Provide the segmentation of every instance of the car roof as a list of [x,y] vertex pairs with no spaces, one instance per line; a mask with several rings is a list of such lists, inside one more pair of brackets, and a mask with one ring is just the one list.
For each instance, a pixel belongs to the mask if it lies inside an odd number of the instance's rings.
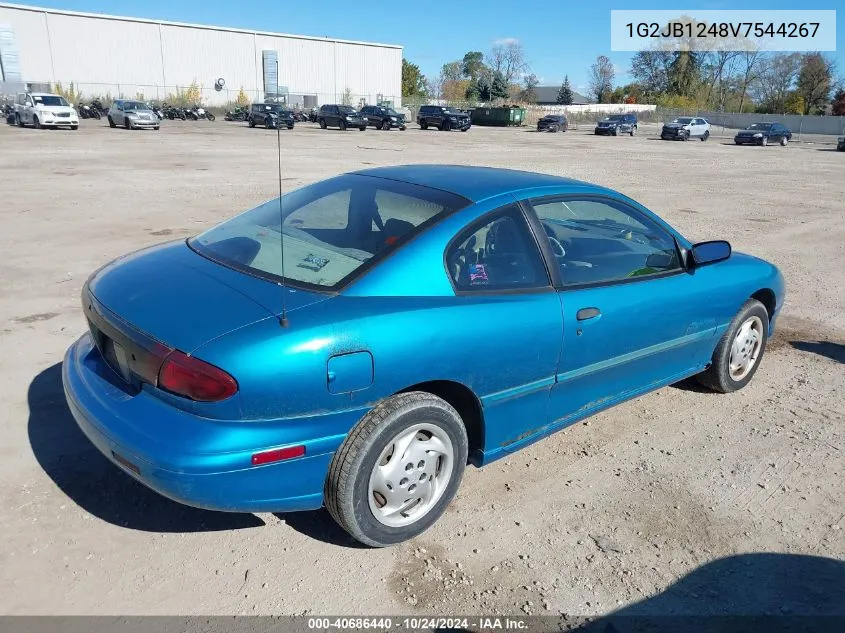
[[569,178],[518,170],[486,167],[453,165],[403,165],[355,171],[355,174],[389,179],[438,189],[459,195],[471,201],[476,202],[502,194],[542,187],[555,187],[568,186],[581,188],[591,186],[587,183]]

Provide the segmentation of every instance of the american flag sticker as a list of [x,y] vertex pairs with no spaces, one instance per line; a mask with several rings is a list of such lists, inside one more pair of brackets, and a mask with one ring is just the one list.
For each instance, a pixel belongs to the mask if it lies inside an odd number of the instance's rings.
[[474,264],[470,266],[470,283],[475,284],[482,284],[488,282],[488,277],[486,269],[483,264]]

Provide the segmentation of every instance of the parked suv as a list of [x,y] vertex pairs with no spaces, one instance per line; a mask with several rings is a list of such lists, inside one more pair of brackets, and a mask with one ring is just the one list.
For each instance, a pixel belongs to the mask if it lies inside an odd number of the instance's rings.
[[366,118],[368,123],[378,129],[387,130],[393,128],[397,128],[404,131],[406,127],[404,115],[400,114],[391,108],[380,106],[365,106],[360,110],[360,114]]
[[317,116],[317,121],[323,130],[330,126],[345,130],[349,127],[356,127],[361,131],[367,130],[368,120],[355,110],[352,106],[344,105],[333,105],[322,105]]
[[598,135],[612,135],[616,136],[622,133],[628,133],[631,137],[637,132],[637,117],[633,114],[613,114],[599,121],[595,126],[594,133]]
[[69,127],[73,130],[78,130],[79,120],[77,112],[62,96],[48,93],[17,93],[14,109],[15,123],[19,126],[32,125],[36,128],[53,127]]
[[546,115],[538,120],[537,125],[537,132],[543,131],[556,132],[561,131],[566,132],[568,129],[568,122],[565,115]]
[[154,130],[158,130],[160,126],[160,120],[156,114],[150,108],[146,103],[134,100],[124,100],[120,99],[114,101],[108,112],[107,116],[110,127],[114,128],[119,125],[129,129],[153,128]]
[[424,131],[430,126],[436,127],[442,131],[448,131],[452,129],[459,129],[464,132],[471,128],[471,120],[469,115],[446,106],[428,105],[424,105],[420,109],[417,115],[417,122]]
[[251,106],[247,119],[249,127],[252,128],[258,125],[262,125],[269,129],[284,127],[288,129],[293,129],[295,122],[292,112],[286,109],[282,105],[275,103],[258,103]]
[[679,117],[670,122],[663,125],[661,131],[661,138],[664,140],[681,140],[686,141],[692,138],[697,138],[704,142],[710,137],[710,125],[708,121],[699,117]]

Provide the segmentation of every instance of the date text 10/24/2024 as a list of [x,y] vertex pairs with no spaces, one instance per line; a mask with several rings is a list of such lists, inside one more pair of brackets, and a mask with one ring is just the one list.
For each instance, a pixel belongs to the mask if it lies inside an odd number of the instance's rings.
[[612,10],[611,15],[611,51],[636,51],[652,49],[669,51],[688,50],[786,51],[797,52],[836,50],[836,10],[705,10],[692,12],[665,10]]

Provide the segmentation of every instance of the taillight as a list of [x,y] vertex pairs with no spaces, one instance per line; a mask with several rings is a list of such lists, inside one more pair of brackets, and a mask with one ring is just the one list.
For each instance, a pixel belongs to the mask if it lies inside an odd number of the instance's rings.
[[174,349],[165,359],[159,371],[157,387],[192,400],[203,402],[213,402],[223,400],[235,394],[239,388],[234,378],[224,371],[199,359]]

